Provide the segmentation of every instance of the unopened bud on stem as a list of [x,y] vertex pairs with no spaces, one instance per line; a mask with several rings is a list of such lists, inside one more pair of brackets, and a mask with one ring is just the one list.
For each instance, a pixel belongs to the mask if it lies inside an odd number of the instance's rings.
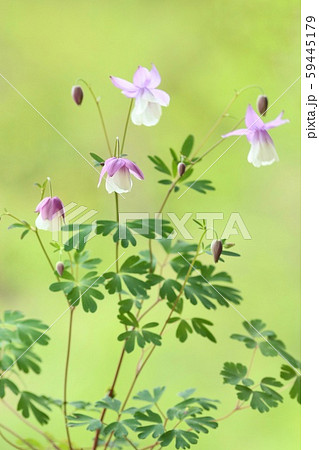
[[59,276],[63,276],[62,275],[64,271],[64,264],[60,261],[56,263],[56,270]]
[[77,105],[81,105],[81,102],[82,104],[84,94],[82,89],[81,86],[77,85],[75,86],[73,86],[72,89],[71,94],[74,101]]
[[259,95],[257,99],[257,109],[260,115],[266,115],[266,113],[268,106],[268,100],[267,96],[263,95]]
[[186,166],[185,163],[181,162],[178,165],[177,170],[178,168],[178,173],[180,177],[183,176],[186,170]]
[[222,241],[220,240],[213,240],[211,245],[211,249],[215,264],[216,263],[217,263],[219,259],[222,252],[223,247],[222,245]]

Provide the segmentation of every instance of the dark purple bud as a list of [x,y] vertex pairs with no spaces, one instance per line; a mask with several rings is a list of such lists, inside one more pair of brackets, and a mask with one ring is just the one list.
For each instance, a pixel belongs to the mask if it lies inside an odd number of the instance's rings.
[[82,104],[84,94],[82,89],[81,86],[77,85],[75,86],[73,86],[72,89],[71,94],[74,101],[77,105],[81,105],[81,102]]
[[257,109],[260,115],[266,115],[266,113],[268,106],[268,100],[267,96],[261,95],[257,97]]
[[60,261],[56,263],[56,270],[59,276],[63,276],[62,275],[64,271],[64,264]]
[[181,161],[178,165],[178,173],[180,177],[183,176],[184,172],[185,174],[186,169],[186,165],[182,162]]
[[211,248],[212,254],[214,258],[214,262],[217,263],[219,259],[222,252],[223,247],[222,244],[221,240],[213,240],[211,246]]

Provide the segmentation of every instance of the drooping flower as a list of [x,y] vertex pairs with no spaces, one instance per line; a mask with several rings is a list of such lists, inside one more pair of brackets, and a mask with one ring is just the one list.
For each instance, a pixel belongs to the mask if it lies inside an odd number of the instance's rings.
[[215,264],[216,263],[218,262],[222,252],[223,247],[222,242],[221,240],[216,240],[216,239],[212,241],[211,246],[211,250],[214,260]]
[[154,64],[153,65],[150,71],[144,67],[139,66],[133,77],[133,83],[120,78],[111,76],[110,78],[112,82],[117,88],[121,89],[124,95],[129,98],[135,98],[135,104],[131,116],[132,122],[136,125],[152,126],[157,124],[161,116],[161,107],[163,106],[168,107],[170,100],[170,96],[165,92],[157,88],[161,81],[161,78]]
[[224,138],[235,135],[245,135],[252,146],[248,155],[248,162],[252,163],[256,167],[269,165],[276,161],[280,161],[275,149],[273,141],[267,130],[274,128],[289,122],[289,120],[283,120],[282,118],[283,112],[275,119],[265,124],[249,104],[246,112],[245,121],[247,128],[235,130],[222,136]]
[[37,206],[35,212],[39,213],[39,214],[35,222],[37,228],[40,229],[52,231],[58,231],[61,227],[62,222],[65,216],[64,211],[64,207],[62,201],[57,197],[45,197]]
[[137,165],[128,159],[120,157],[111,157],[105,161],[104,165],[101,171],[98,186],[99,187],[103,178],[105,174],[107,174],[106,183],[106,190],[110,193],[115,192],[120,194],[131,191],[132,184],[131,174],[133,174],[137,179],[142,180],[144,179],[144,175]]

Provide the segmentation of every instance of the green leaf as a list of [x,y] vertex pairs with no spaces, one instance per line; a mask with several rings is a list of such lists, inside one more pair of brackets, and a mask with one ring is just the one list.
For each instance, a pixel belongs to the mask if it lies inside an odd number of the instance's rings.
[[98,155],[94,153],[91,152],[90,154],[93,159],[98,163],[99,166],[100,164],[105,162],[105,159],[104,159]]
[[151,156],[149,155],[148,157],[154,165],[156,170],[171,176],[172,175],[170,170],[168,167],[160,157],[156,156]]
[[120,269],[120,272],[129,273],[134,273],[143,274],[148,272],[149,270],[149,265],[146,260],[142,260],[139,256],[135,255],[132,255],[123,263]]
[[214,191],[215,189],[212,185],[212,181],[210,180],[197,180],[193,181],[190,181],[185,183],[185,185],[194,190],[195,190],[200,193],[206,194],[207,191]]
[[155,424],[143,426],[138,427],[136,430],[138,433],[138,438],[141,439],[145,439],[151,435],[153,438],[157,438],[159,436],[164,433],[164,428],[163,424],[159,423]]
[[181,320],[178,325],[176,332],[176,336],[182,343],[186,341],[188,337],[188,333],[192,333],[193,332],[192,327],[188,324],[186,320]]
[[119,275],[114,272],[110,272],[103,274],[103,276],[106,280],[110,280],[106,283],[105,287],[107,290],[109,294],[113,294],[117,292],[121,292],[122,291],[122,287],[121,278]]
[[257,409],[261,413],[267,412],[273,407],[277,407],[283,400],[282,396],[277,392],[269,386],[273,386],[278,387],[283,385],[271,377],[267,377],[262,379],[261,384],[260,382],[261,391],[253,390],[246,386],[237,385],[236,390],[238,391],[237,396],[239,400],[248,401],[250,398],[250,405],[252,409]]
[[287,380],[287,381],[292,379],[295,378],[294,384],[293,385],[289,392],[289,394],[292,399],[296,398],[299,404],[300,402],[301,404],[301,377],[291,366],[287,365],[282,365],[280,375],[282,379]]
[[181,289],[181,285],[178,281],[171,279],[166,279],[160,289],[160,296],[162,299],[167,298],[169,302],[173,302],[177,299],[177,295]]
[[215,429],[218,427],[218,423],[211,417],[194,417],[185,420],[186,424],[191,428],[198,433],[202,432],[206,434],[209,432],[209,428]]
[[97,429],[101,429],[102,425],[101,421],[90,416],[78,413],[74,413],[73,415],[69,416],[67,416],[68,422],[68,427],[75,427],[87,425],[86,429],[89,431],[96,431]]
[[75,249],[81,252],[84,248],[91,234],[96,232],[96,224],[78,224],[74,223],[72,224],[66,225],[62,227],[62,231],[67,231],[72,232],[72,235],[67,241],[64,245],[64,251],[68,252]]
[[237,340],[241,342],[244,342],[246,347],[252,349],[256,347],[258,345],[256,341],[253,339],[243,335],[237,334],[233,334],[229,337],[231,337],[231,339]]
[[223,375],[223,379],[224,383],[229,383],[227,384],[235,385],[239,383],[246,377],[247,371],[247,367],[239,363],[226,362],[224,365],[223,369],[221,372],[222,377]]
[[97,402],[96,402],[95,406],[98,408],[105,408],[116,412],[119,413],[121,405],[121,403],[118,399],[114,398],[112,398],[108,395],[101,400]]
[[0,398],[4,398],[5,396],[5,389],[6,387],[11,390],[11,391],[14,395],[18,395],[19,393],[19,389],[14,382],[6,378],[1,378],[0,381]]
[[174,429],[166,432],[159,437],[158,440],[162,447],[166,447],[171,444],[171,443],[175,438],[175,449],[187,449],[191,448],[190,444],[197,444],[198,440],[198,435],[192,432],[183,430]]
[[137,411],[134,415],[135,418],[140,421],[143,421],[155,423],[162,423],[162,419],[160,415],[156,413],[149,409],[145,410],[147,411],[140,412],[142,411]]
[[213,323],[205,319],[197,318],[196,318],[191,319],[191,320],[194,331],[198,334],[204,337],[207,337],[211,342],[215,342],[216,344],[216,340],[214,336],[207,327],[208,326],[213,326]]
[[133,399],[147,402],[147,403],[154,404],[158,402],[163,394],[165,390],[165,387],[157,387],[153,389],[153,393],[147,390],[144,390],[137,393],[133,398]]
[[181,155],[188,157],[189,157],[194,145],[194,137],[193,135],[189,135],[185,140],[182,146],[181,153]]
[[20,398],[17,407],[18,412],[21,410],[22,415],[26,418],[30,418],[30,413],[32,413],[36,419],[41,425],[49,423],[49,418],[47,414],[46,414],[38,408],[39,405],[46,408],[46,409],[51,410],[45,398],[36,395],[30,392],[25,391],[21,393]]

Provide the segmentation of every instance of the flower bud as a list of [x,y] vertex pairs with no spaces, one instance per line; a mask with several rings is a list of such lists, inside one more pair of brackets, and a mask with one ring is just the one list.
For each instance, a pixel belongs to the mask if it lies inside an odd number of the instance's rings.
[[266,113],[268,106],[268,97],[264,95],[259,95],[257,99],[257,109],[260,115],[266,115]]
[[214,258],[214,262],[217,263],[219,259],[222,252],[223,247],[222,245],[222,241],[220,240],[213,240],[211,246],[211,248],[212,254]]
[[56,263],[56,270],[59,276],[63,276],[62,275],[64,271],[64,264],[60,261]]
[[178,165],[177,170],[178,168],[178,173],[180,177],[184,175],[182,174],[184,174],[186,170],[186,166],[185,163],[181,162]]
[[74,101],[77,105],[81,105],[83,98],[83,96],[84,94],[82,89],[81,86],[77,85],[78,86],[73,86],[72,89],[71,94]]

